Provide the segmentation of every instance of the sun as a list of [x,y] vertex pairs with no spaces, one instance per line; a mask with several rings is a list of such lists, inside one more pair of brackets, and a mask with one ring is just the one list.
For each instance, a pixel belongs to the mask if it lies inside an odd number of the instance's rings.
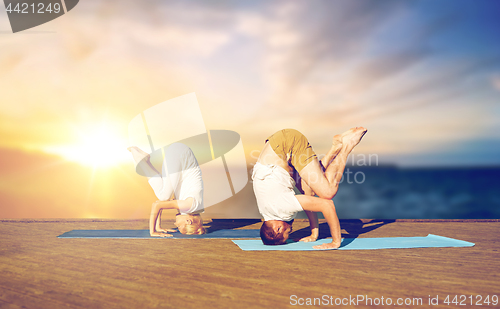
[[90,125],[84,126],[76,130],[75,143],[68,145],[52,146],[44,148],[47,152],[54,153],[63,156],[66,160],[76,162],[86,166],[97,167],[110,167],[130,160],[130,155],[126,148],[128,143],[125,138],[116,131],[115,127],[105,124],[100,124],[96,125]]

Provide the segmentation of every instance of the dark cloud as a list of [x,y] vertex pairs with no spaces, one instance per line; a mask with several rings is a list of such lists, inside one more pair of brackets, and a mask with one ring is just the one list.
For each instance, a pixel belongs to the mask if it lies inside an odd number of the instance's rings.
[[467,62],[453,63],[448,67],[430,72],[425,76],[421,76],[409,85],[400,89],[395,88],[393,92],[389,92],[384,96],[383,101],[378,103],[375,110],[371,111],[370,116],[364,116],[369,118],[374,117],[389,116],[395,113],[406,112],[425,107],[430,105],[445,104],[452,102],[456,99],[477,91],[477,85],[468,83],[469,79],[479,74],[486,74],[492,68],[500,68],[500,55],[497,57],[491,57],[483,59],[477,59]]
[[400,52],[384,54],[364,62],[355,69],[351,78],[353,82],[352,85],[353,90],[366,90],[371,86],[404,71],[413,65],[422,61],[432,54],[429,49],[421,48],[415,48],[412,50],[405,50]]
[[402,2],[392,1],[313,1],[311,2],[294,2],[301,5],[295,15],[288,20],[289,27],[300,35],[300,41],[293,48],[288,55],[286,75],[292,85],[302,81],[313,70],[318,68],[322,62],[329,61],[341,63],[363,52],[363,48],[369,41],[373,33],[379,29],[385,22],[403,6]]

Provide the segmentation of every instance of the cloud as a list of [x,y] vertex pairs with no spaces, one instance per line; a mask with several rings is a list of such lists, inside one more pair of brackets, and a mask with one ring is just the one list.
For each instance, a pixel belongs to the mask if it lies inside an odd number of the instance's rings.
[[125,132],[129,120],[142,110],[170,98],[197,90],[195,83],[203,69],[193,70],[190,66],[213,53],[228,41],[232,19],[231,14],[226,14],[221,6],[184,5],[179,2],[166,3],[158,2],[143,4],[134,1],[101,3],[92,1],[79,4],[78,8],[63,18],[54,21],[55,34],[6,36],[1,38],[4,46],[0,53],[0,81],[2,96],[0,111],[1,118],[5,120],[0,127],[3,138],[0,145],[44,148],[46,144],[55,145],[71,142],[73,137],[69,134],[76,127],[99,122],[104,118],[114,121]]
[[[400,2],[382,1],[375,4],[362,1],[353,1],[340,5],[336,2],[312,2],[303,5],[299,2],[289,2],[284,6],[280,3],[268,7],[265,16],[255,13],[247,15],[247,23],[244,29],[253,29],[247,34],[256,36],[266,44],[266,52],[262,59],[266,80],[271,87],[270,95],[264,104],[252,114],[252,119],[242,125],[249,131],[264,136],[283,126],[297,128],[313,138],[324,139],[325,132],[337,133],[351,126],[369,124],[375,129],[389,123],[405,127],[413,133],[404,136],[383,130],[374,136],[387,149],[392,149],[395,140],[406,140],[404,149],[411,151],[417,150],[407,145],[416,145],[411,141],[425,140],[427,130],[419,129],[422,123],[414,114],[423,114],[446,110],[442,118],[427,117],[429,130],[450,126],[458,130],[442,130],[442,134],[427,139],[433,141],[420,148],[435,147],[434,139],[456,138],[461,135],[469,134],[468,115],[481,115],[487,104],[484,99],[472,106],[466,98],[481,94],[481,77],[500,64],[494,54],[474,54],[465,43],[452,37],[462,31],[472,31],[467,14],[460,11],[460,7],[444,10],[438,9],[435,14],[424,14],[428,7]],[[474,132],[488,132],[489,126],[481,125]],[[456,123],[463,123],[462,127],[455,127]],[[255,22],[255,27],[250,27],[251,22]]]
[[[90,169],[38,151],[49,146],[68,146],[75,141],[76,133],[104,120],[125,135],[129,121],[141,111],[168,99],[195,91],[208,129],[233,130],[240,133],[250,163],[257,159],[248,155],[254,150],[260,150],[266,137],[278,130],[289,127],[298,129],[308,137],[318,153],[324,153],[329,146],[333,135],[356,125],[368,126],[369,132],[355,151],[377,154],[403,164],[410,164],[416,157],[423,166],[433,161],[433,155],[442,154],[436,162],[443,163],[452,153],[456,164],[486,159],[493,163],[497,150],[485,143],[472,143],[479,137],[492,142],[498,140],[499,119],[496,109],[500,87],[498,48],[495,27],[487,28],[498,21],[485,20],[480,22],[464,8],[464,2],[459,1],[452,7],[430,2],[374,1],[164,1],[83,1],[68,14],[42,26],[56,32],[37,35],[1,35],[0,66],[0,137],[0,171],[0,206],[0,217],[84,217],[89,215],[126,218],[132,216],[146,217],[154,196],[147,183],[126,166],[92,173]],[[487,5],[476,7],[481,11],[489,10]]]
[[168,3],[160,1],[150,1],[146,4],[133,1],[122,1],[118,2],[94,3],[83,4],[78,14],[71,19],[72,30],[67,32],[68,36],[65,41],[80,42],[82,33],[92,40],[101,51],[108,50],[120,54],[117,56],[130,55],[138,58],[149,57],[156,54],[145,54],[143,49],[148,48],[167,55],[178,53],[207,56],[227,42],[233,18],[230,7],[214,5],[210,6],[198,1],[185,3],[173,1]]
[[386,79],[391,78],[408,69],[412,66],[426,59],[432,53],[428,50],[421,47],[417,47],[410,50],[406,50],[393,53],[391,52],[366,61],[355,68],[351,76],[352,81],[351,85],[351,89],[355,91],[365,90],[374,85]]
[[491,77],[491,81],[492,85],[496,90],[500,91],[500,75],[495,75]]
[[274,13],[282,18],[277,19],[282,25],[269,30],[268,35],[278,37],[295,37],[294,41],[289,39],[288,44],[279,45],[273,50],[271,45],[270,54],[277,53],[283,54],[280,58],[284,59],[282,77],[287,79],[287,83],[294,85],[306,79],[315,70],[319,69],[322,64],[329,63],[336,65],[342,64],[346,59],[350,59],[354,55],[359,54],[368,43],[372,34],[385,23],[392,13],[396,12],[400,6],[397,2],[387,1],[376,3],[365,1],[356,1],[346,2],[341,5],[337,2],[329,1],[315,1],[306,3],[292,1],[286,15],[279,13],[284,10],[278,3],[274,8]]
[[[263,138],[282,127],[294,127],[319,140],[327,132],[337,133],[362,122],[379,129],[402,118],[406,126],[415,129],[422,124],[412,116],[415,112],[430,113],[436,104],[464,106],[468,103],[460,97],[481,94],[477,81],[490,69],[479,60],[490,58],[479,44],[475,50],[459,48],[468,44],[465,36],[450,38],[450,33],[457,35],[462,29],[474,33],[471,24],[464,23],[460,7],[449,9],[433,4],[433,14],[427,14],[429,7],[422,3],[394,1],[313,1],[233,2],[179,1],[161,2],[112,1],[108,2],[85,1],[69,14],[50,23],[56,34],[4,37],[0,54],[0,82],[3,102],[0,108],[2,117],[1,134],[6,137],[1,143],[8,146],[35,145],[40,148],[46,144],[56,145],[71,142],[70,128],[107,118],[113,119],[124,133],[128,122],[140,111],[165,100],[193,91],[197,92],[207,126],[214,129],[230,129],[241,133],[245,143],[260,145]],[[461,122],[464,113],[452,110],[446,114],[447,122]],[[390,144],[391,137],[380,135],[376,138]],[[482,100],[474,108],[480,114],[484,104]],[[493,59],[488,65],[492,68],[497,65]],[[429,123],[429,127],[439,127],[439,123]]]

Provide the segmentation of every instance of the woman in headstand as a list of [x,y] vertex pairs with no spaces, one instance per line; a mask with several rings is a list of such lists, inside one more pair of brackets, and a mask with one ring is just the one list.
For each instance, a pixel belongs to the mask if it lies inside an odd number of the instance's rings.
[[[322,212],[329,226],[333,242],[312,247],[316,249],[335,249],[340,247],[341,241],[340,225],[332,199],[336,195],[339,183],[342,177],[348,155],[359,142],[368,130],[362,127],[356,127],[334,137],[331,149],[320,162],[306,137],[295,129],[287,129],[278,131],[267,139],[263,150],[254,168],[252,176],[254,190],[259,210],[265,221],[260,230],[261,240],[267,245],[280,245],[286,242],[291,231],[293,220],[298,212],[304,210],[308,217],[310,223],[311,235],[300,240],[307,242],[316,241],[319,234],[318,218],[316,212]],[[293,189],[296,183],[291,177],[295,172],[300,177],[297,186],[303,195],[295,195]]]
[[150,236],[167,237],[174,235],[167,233],[176,231],[174,230],[160,228],[161,214],[163,209],[174,209],[178,210],[175,224],[181,234],[205,234],[205,230],[203,227],[203,222],[199,212],[203,211],[203,184],[201,170],[195,157],[191,149],[185,145],[180,143],[174,143],[166,148],[162,169],[160,174],[150,162],[150,155],[135,146],[127,148],[132,154],[135,161],[138,166],[148,178],[150,184],[159,200],[153,203],[149,223]]

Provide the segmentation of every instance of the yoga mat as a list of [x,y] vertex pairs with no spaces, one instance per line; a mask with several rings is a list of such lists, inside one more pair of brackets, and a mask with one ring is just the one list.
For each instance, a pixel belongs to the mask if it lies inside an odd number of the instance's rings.
[[[341,247],[336,250],[365,250],[384,249],[407,248],[449,247],[468,247],[476,245],[470,242],[430,234],[425,237],[397,237],[375,238],[346,238],[342,239]],[[313,246],[331,242],[331,239],[322,239],[315,242],[290,242],[284,245],[270,246],[264,245],[261,240],[233,240],[233,242],[245,251],[271,251],[275,250],[284,251],[307,251],[318,250],[313,248]],[[329,250],[334,250],[336,249],[326,249]]]
[[148,230],[73,230],[58,236],[58,238],[104,238],[127,239],[172,239],[172,238],[179,239],[227,239],[250,238],[260,238],[260,231],[257,229],[242,229],[238,230],[234,229],[221,229],[201,235],[185,235],[178,232],[168,233],[174,235],[171,237],[151,237]]

